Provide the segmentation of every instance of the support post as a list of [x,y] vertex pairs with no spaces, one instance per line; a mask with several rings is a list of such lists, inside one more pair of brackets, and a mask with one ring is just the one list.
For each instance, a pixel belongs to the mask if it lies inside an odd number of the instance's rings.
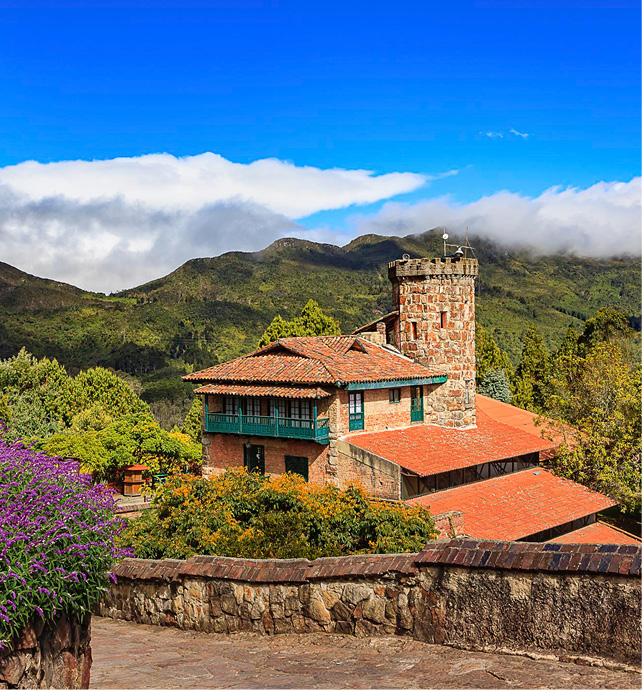
[[317,403],[315,399],[313,409],[313,416],[314,428],[313,426],[314,432],[314,439],[318,438],[317,437]]

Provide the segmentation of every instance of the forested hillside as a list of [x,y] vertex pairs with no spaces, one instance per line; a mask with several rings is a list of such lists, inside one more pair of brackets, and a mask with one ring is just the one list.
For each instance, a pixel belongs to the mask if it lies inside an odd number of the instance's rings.
[[[110,296],[86,292],[62,283],[36,278],[0,262],[0,358],[16,354],[22,346],[38,357],[56,357],[71,373],[96,365],[117,369],[151,405],[161,422],[166,424],[187,408],[191,388],[179,380],[182,373],[242,354],[252,349],[276,313],[292,319],[312,297],[326,313],[338,320],[344,333],[390,309],[391,295],[386,263],[407,253],[414,257],[440,255],[443,247],[438,231],[403,238],[363,236],[343,248],[293,239],[280,240],[259,253],[232,252],[218,257],[191,260],[167,276],[141,286]],[[558,346],[570,325],[580,326],[602,306],[616,307],[630,316],[632,325],[639,329],[639,259],[596,260],[563,255],[540,257],[525,251],[511,251],[490,241],[472,240],[479,263],[477,318],[516,364],[522,345],[522,338],[531,322],[535,323],[550,351]]]

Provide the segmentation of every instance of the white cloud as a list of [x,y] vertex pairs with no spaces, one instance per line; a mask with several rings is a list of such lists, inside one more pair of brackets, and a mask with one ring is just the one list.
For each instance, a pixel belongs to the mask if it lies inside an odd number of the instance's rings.
[[318,211],[368,203],[414,190],[431,180],[456,174],[454,170],[433,177],[402,173],[378,176],[363,170],[317,169],[269,159],[239,166],[211,153],[180,159],[163,155],[89,163],[81,161],[43,165],[31,162],[0,169],[0,259],[36,275],[68,282],[90,290],[113,291],[135,286],[168,273],[190,258],[213,256],[230,250],[255,251],[286,235],[342,244],[358,234],[375,233],[386,235],[418,233],[439,225],[494,238],[512,245],[530,244],[544,252],[568,250],[591,256],[612,256],[626,252],[639,254],[640,181],[600,183],[586,189],[553,187],[534,199],[503,191],[467,204],[458,204],[447,197],[411,204],[388,202],[378,213],[354,217],[348,232],[344,229],[306,229],[295,220]]
[[165,274],[190,258],[215,255],[230,250],[258,250],[285,234],[296,234],[298,227],[293,220],[319,211],[375,202],[417,189],[434,178],[405,172],[376,175],[370,171],[303,167],[275,159],[260,160],[247,164],[233,163],[211,152],[180,159],[166,154],[98,161],[67,161],[45,164],[30,161],[0,169],[0,258],[34,274],[71,283],[90,290],[111,291],[133,286]]
[[640,254],[641,178],[637,177],[628,182],[600,182],[585,189],[573,187],[552,187],[537,197],[532,198],[505,191],[499,192],[467,204],[458,204],[446,197],[410,205],[389,202],[376,214],[354,218],[354,235],[369,233],[402,235],[420,233],[432,228],[441,226],[463,233],[468,226],[472,239],[475,235],[487,237],[511,246],[530,246],[542,253],[569,252],[592,257],[605,257]]
[[107,199],[120,198],[129,203],[142,203],[153,209],[195,211],[207,205],[234,200],[258,204],[272,212],[292,218],[301,218],[322,210],[343,208],[355,204],[366,204],[416,190],[432,178],[413,173],[393,173],[378,175],[366,170],[324,169],[307,166],[301,166],[275,159],[261,159],[248,164],[234,163],[216,154],[208,153],[180,158],[167,154],[156,154],[130,158],[88,161],[64,161],[45,164],[29,161],[0,169],[0,184],[7,184],[16,192],[37,201],[56,196],[79,202],[94,202]]
[[480,132],[480,134],[482,134],[487,137],[493,139],[500,138],[498,139],[503,139],[504,137],[504,133],[502,132],[489,131],[484,133]]
[[512,127],[509,131],[509,133],[510,133],[525,140],[531,135],[528,133],[521,132],[513,128]]

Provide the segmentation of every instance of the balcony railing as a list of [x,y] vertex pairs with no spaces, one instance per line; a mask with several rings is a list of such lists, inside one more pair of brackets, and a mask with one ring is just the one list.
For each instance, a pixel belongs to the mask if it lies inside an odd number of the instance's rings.
[[305,419],[291,418],[275,416],[258,416],[238,414],[208,413],[205,420],[205,431],[215,433],[231,433],[249,435],[312,440],[326,445],[329,441],[329,418]]

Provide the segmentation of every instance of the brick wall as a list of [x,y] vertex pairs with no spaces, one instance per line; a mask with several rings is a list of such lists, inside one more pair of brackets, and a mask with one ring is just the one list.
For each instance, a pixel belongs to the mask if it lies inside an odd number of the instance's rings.
[[426,259],[398,260],[389,264],[389,277],[393,285],[393,306],[400,313],[396,324],[395,341],[403,354],[448,376],[448,381],[434,389],[430,421],[444,426],[465,427],[475,425],[475,293],[474,282],[479,269],[475,259],[451,260],[447,259]]
[[361,635],[404,634],[423,641],[475,650],[487,650],[556,656],[565,660],[606,660],[638,665],[640,652],[640,547],[627,545],[545,544],[458,539],[431,543],[419,554],[367,555],[310,560],[254,560],[199,556],[187,561],[125,559],[113,569],[118,580],[100,604],[100,615],[144,623],[223,633],[245,631],[263,634],[321,632]]
[[203,470],[204,474],[219,474],[229,467],[242,467],[244,463],[244,444],[249,442],[254,445],[262,445],[265,450],[265,473],[275,475],[279,475],[285,473],[285,455],[308,457],[309,475],[309,481],[323,485],[329,482],[328,465],[328,446],[309,441],[293,439],[285,439],[257,436],[246,436],[234,434],[207,434],[203,433],[204,463]]
[[[389,403],[389,389],[363,390],[364,402],[364,432],[373,432],[409,426],[411,422],[410,415],[410,386],[401,387],[401,399],[399,403]],[[337,435],[342,436],[349,433],[349,391],[340,389],[338,392]]]

